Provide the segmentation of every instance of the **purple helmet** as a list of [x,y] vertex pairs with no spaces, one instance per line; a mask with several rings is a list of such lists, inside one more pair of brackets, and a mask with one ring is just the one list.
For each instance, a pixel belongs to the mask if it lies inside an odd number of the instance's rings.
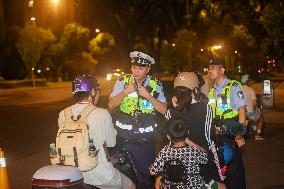
[[72,83],[72,93],[74,94],[81,91],[86,92],[91,92],[92,88],[93,89],[97,90],[100,89],[100,85],[96,77],[97,76],[95,76],[91,74],[85,74],[75,77]]

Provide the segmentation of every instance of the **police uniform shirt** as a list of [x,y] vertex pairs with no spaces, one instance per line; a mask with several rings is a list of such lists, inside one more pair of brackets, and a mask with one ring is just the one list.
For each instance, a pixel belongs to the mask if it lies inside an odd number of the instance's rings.
[[[240,107],[248,105],[247,104],[247,99],[244,90],[238,85],[234,85],[236,86],[232,86],[231,91],[230,101],[232,106],[235,110],[239,110]],[[224,81],[223,82],[220,86],[218,86],[215,84],[213,85],[214,93],[214,98],[217,99],[219,94],[222,94],[222,90],[230,81],[231,80],[225,77]]]
[[[117,80],[114,86],[112,93],[111,92],[110,97],[113,97],[117,95],[123,91],[125,87],[124,85],[124,81],[122,76],[122,79]],[[166,98],[164,94],[163,88],[160,81],[159,81],[157,86],[156,91],[158,95],[158,97],[156,99],[163,103],[166,102]],[[145,87],[149,85],[150,85],[150,76],[148,75],[147,74],[146,79],[143,86]]]

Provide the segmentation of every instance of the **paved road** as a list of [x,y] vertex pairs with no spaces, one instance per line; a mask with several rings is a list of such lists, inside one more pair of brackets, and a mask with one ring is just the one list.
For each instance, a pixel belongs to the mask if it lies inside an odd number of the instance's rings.
[[[57,129],[57,116],[60,110],[72,102],[68,92],[63,88],[61,93],[56,89],[43,89],[36,92],[26,92],[30,95],[21,95],[12,92],[7,96],[6,100],[3,100],[4,96],[2,92],[2,105],[0,102],[1,127],[0,128],[0,146],[4,148],[6,153],[8,171],[12,189],[30,189],[32,176],[35,171],[42,166],[49,164],[48,154],[49,152],[49,143],[53,142]],[[249,140],[243,151],[247,177],[247,188],[252,189],[284,189],[284,142],[284,120],[283,122],[284,113],[284,109],[279,109],[268,110],[264,113],[267,121],[266,134],[267,140],[260,142]],[[108,97],[104,96],[102,98],[101,105],[104,106]],[[43,96],[48,97],[50,92],[52,99],[57,101],[51,101],[43,98]],[[33,103],[30,99],[34,95],[38,98]],[[14,105],[7,105],[7,97],[9,102]],[[284,89],[283,92],[279,90],[279,95],[284,94]],[[282,102],[279,98],[276,102]],[[25,94],[25,92],[20,93]]]

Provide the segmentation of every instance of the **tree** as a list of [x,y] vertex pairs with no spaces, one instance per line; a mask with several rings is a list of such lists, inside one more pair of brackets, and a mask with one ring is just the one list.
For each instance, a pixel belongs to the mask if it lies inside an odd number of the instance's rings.
[[96,57],[99,57],[106,56],[115,45],[115,41],[113,36],[107,33],[102,33],[104,32],[100,33],[94,38],[89,42],[89,49],[92,54]]
[[60,38],[59,42],[56,43],[52,45],[49,49],[49,55],[54,58],[53,59],[54,64],[53,64],[56,75],[58,78],[58,80],[61,80],[63,75],[62,71],[65,65],[67,68],[65,69],[69,70],[67,66],[71,66],[69,65],[75,62],[73,61],[69,61],[75,58],[82,57],[80,56],[82,52],[87,52],[88,50],[88,44],[89,40],[90,32],[89,28],[84,27],[79,24],[75,23],[70,23],[65,26],[64,29],[62,36]]
[[85,74],[89,73],[90,74],[94,74],[96,70],[96,66],[98,63],[99,62],[95,59],[93,57],[91,53],[85,51],[77,55],[71,59],[66,61],[66,63],[65,63],[68,68],[69,73],[72,77],[79,74]]
[[9,26],[11,27],[1,25],[0,28],[0,77],[2,77],[9,80],[20,79],[24,78],[26,75],[26,69],[24,63],[23,63],[16,47],[16,43],[18,39],[20,30],[21,29],[15,26]]
[[167,70],[171,70],[172,73],[175,73],[179,71],[187,70],[191,70],[192,68],[196,68],[195,61],[193,61],[194,59],[194,55],[198,49],[194,48],[196,43],[198,42],[197,39],[197,34],[193,31],[189,31],[185,29],[184,29],[177,31],[172,43],[164,42],[163,45],[161,57],[162,67]]
[[32,71],[37,65],[41,57],[43,50],[48,46],[52,44],[55,40],[56,39],[52,32],[49,30],[37,27],[36,25],[32,23],[28,23],[20,32],[20,34],[16,45],[20,55],[21,55],[22,59],[26,66],[30,77],[32,73]]
[[275,0],[277,1],[272,1],[266,4],[261,13],[259,20],[265,30],[267,34],[263,40],[262,45],[263,51],[268,55],[276,58],[280,61],[282,69],[284,66],[284,30],[283,26],[284,18],[284,13],[283,2],[279,0]]

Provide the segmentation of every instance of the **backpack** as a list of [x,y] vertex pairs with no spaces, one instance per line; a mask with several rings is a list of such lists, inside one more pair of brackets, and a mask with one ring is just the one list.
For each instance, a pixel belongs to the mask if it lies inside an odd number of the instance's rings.
[[51,158],[51,163],[54,164],[68,165],[78,167],[82,171],[87,171],[93,169],[97,165],[98,161],[98,152],[95,148],[92,141],[89,136],[89,128],[87,124],[87,118],[90,113],[95,109],[95,105],[88,105],[81,113],[77,118],[72,114],[71,107],[64,109],[65,120],[62,127],[60,127],[57,133],[56,142],[56,152],[57,154],[55,158]]

